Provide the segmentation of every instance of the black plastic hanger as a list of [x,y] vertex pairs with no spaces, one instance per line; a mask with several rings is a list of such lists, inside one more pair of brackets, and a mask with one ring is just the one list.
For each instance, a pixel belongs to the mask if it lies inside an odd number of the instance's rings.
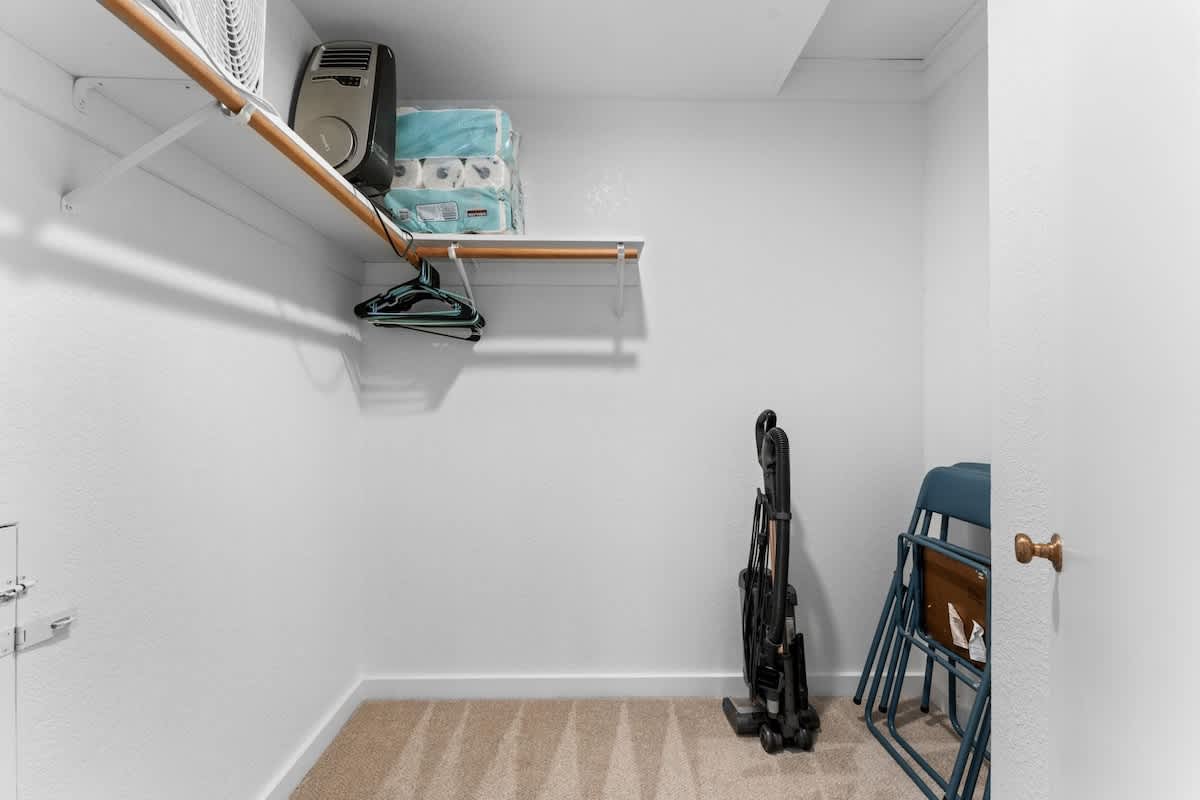
[[[469,298],[441,288],[439,274],[429,261],[422,259],[416,277],[364,301],[355,306],[355,314],[378,327],[395,327],[468,341],[479,341],[479,332],[487,323]],[[469,333],[463,337],[447,331],[465,330]]]

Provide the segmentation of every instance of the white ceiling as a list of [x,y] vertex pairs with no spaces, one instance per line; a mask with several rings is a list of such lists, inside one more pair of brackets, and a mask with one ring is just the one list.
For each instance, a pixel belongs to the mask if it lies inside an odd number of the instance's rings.
[[293,0],[323,39],[359,38],[386,43],[397,53],[400,97],[450,99],[510,98],[520,96],[602,96],[692,98],[746,98],[775,96],[784,83],[829,0],[740,0],[736,2],[698,2],[691,0],[531,0],[508,2],[493,0],[445,0],[408,3],[395,0]]
[[803,51],[804,58],[907,59],[922,59],[928,56],[940,40],[968,10],[976,4],[977,0],[832,0]]
[[[390,44],[397,53],[401,97],[424,99],[501,99],[536,96],[699,98],[763,98],[777,96],[790,78],[824,59],[924,59],[963,15],[983,0],[743,0],[736,3],[698,3],[693,0],[526,0],[514,3],[450,0],[415,4],[396,0],[293,0],[322,38],[366,38]],[[10,4],[0,16],[0,28],[76,75],[180,76],[175,68],[136,38],[94,0],[56,0],[52,3],[1,2]]]

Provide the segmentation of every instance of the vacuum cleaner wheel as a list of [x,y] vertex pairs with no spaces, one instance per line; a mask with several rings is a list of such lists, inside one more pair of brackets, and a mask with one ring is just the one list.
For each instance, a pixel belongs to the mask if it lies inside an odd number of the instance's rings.
[[759,734],[760,742],[763,750],[769,754],[773,754],[778,752],[783,749],[784,743],[783,736],[774,723],[768,722],[760,725]]

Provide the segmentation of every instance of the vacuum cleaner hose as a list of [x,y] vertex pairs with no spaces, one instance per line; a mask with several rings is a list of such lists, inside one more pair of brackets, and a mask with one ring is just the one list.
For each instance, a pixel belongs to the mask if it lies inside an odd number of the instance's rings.
[[779,428],[772,428],[765,433],[760,453],[760,462],[764,471],[764,484],[766,488],[771,520],[775,523],[776,547],[774,570],[773,604],[768,639],[773,644],[783,643],[787,596],[790,543],[790,470],[789,443],[785,432]]

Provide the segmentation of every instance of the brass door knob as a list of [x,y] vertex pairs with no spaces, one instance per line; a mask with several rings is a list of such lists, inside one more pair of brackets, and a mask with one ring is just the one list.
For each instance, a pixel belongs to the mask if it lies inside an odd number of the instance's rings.
[[1061,572],[1063,563],[1062,540],[1058,534],[1053,535],[1049,543],[1034,543],[1025,533],[1019,533],[1015,535],[1014,543],[1017,562],[1024,564],[1030,563],[1034,557],[1044,558],[1050,561],[1057,572]]

